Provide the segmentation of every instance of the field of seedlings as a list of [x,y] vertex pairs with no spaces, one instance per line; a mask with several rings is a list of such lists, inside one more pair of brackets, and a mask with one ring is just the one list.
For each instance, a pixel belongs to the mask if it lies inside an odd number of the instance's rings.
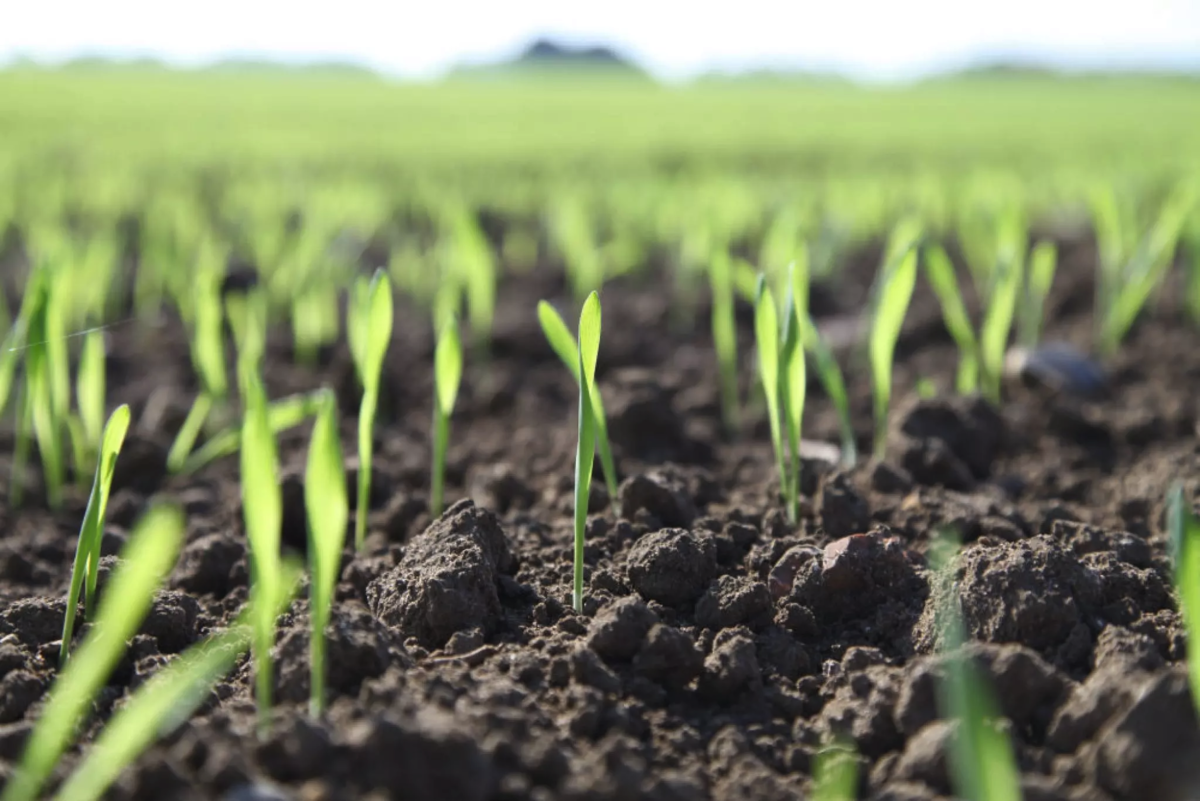
[[0,800],[233,801],[851,801],[1182,801],[1200,798],[1200,639],[1200,428],[1200,81],[1163,78],[956,77],[893,90],[824,83],[715,80],[679,88],[619,80],[478,80],[407,86],[357,76],[19,69],[0,78]]

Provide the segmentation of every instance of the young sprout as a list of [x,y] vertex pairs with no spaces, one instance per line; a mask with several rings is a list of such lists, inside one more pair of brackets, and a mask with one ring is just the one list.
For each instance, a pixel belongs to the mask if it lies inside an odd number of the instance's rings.
[[1053,242],[1041,241],[1032,250],[1029,263],[1025,300],[1018,318],[1018,335],[1020,343],[1028,350],[1037,346],[1041,340],[1045,303],[1052,286],[1057,262],[1057,251]]
[[106,386],[104,332],[94,329],[86,335],[79,362],[76,381],[76,396],[83,446],[80,451],[85,460],[76,464],[81,470],[93,459],[100,449],[104,420]]
[[435,350],[435,388],[433,430],[433,466],[431,480],[431,515],[439,517],[443,509],[444,478],[449,435],[449,425],[463,370],[463,355],[457,320],[452,313],[443,325]]
[[834,355],[823,339],[811,316],[805,316],[803,323],[805,348],[813,356],[819,379],[834,406],[838,417],[841,439],[842,463],[847,466],[853,466],[857,459],[857,446],[850,411],[848,395],[843,375]]
[[359,461],[355,529],[355,550],[362,550],[365,540],[373,451],[373,431],[380,390],[383,361],[391,338],[393,326],[393,302],[391,284],[386,271],[381,268],[377,270],[369,283],[361,277],[352,291],[351,304],[347,326],[352,355],[364,390],[358,418],[358,449]]
[[[275,434],[294,427],[317,414],[323,401],[322,389],[285,397],[269,403],[267,412],[270,430]],[[213,435],[204,444],[189,455],[179,469],[179,474],[188,475],[214,460],[239,452],[243,427],[239,423]]]
[[766,283],[765,276],[760,275],[755,306],[755,331],[760,378],[766,402],[771,441],[776,458],[776,464],[782,494],[786,494],[789,486],[785,445],[780,423],[780,333],[777,308],[772,288]]
[[[62,305],[54,300],[55,284],[49,270],[41,267],[29,279],[27,291],[30,303],[26,326],[27,343],[24,352],[25,372],[27,384],[23,391],[21,432],[32,431],[40,453],[49,505],[55,510],[61,506],[65,481],[62,434],[66,419],[67,387],[60,386],[60,368],[65,366],[65,336],[57,310]],[[19,440],[12,475],[21,476],[28,447],[28,433],[23,433],[24,443]],[[21,481],[13,481],[12,488],[18,502],[20,494]],[[61,392],[65,393],[62,399],[57,396]]]
[[812,801],[852,801],[856,798],[858,782],[858,764],[854,745],[850,742],[835,740],[824,745],[814,756]]
[[228,393],[223,335],[224,314],[220,297],[219,274],[215,269],[201,269],[196,278],[194,287],[193,326],[191,341],[191,358],[202,388],[195,400],[168,453],[167,462],[168,469],[173,472],[183,471],[196,440],[214,405],[224,400]]
[[275,630],[274,602],[282,590],[280,550],[282,515],[282,494],[279,483],[275,440],[268,421],[265,396],[258,374],[247,369],[241,380],[245,409],[241,440],[241,488],[245,529],[249,546],[250,600],[258,611],[254,624],[254,655],[259,735],[265,735],[269,727],[273,677],[271,657]]
[[712,258],[709,271],[712,297],[712,335],[718,363],[722,411],[727,431],[731,433],[738,431],[739,413],[737,357],[737,332],[734,313],[733,267],[727,250],[719,248]]
[[[966,639],[956,597],[949,596],[940,610],[942,650],[945,655],[947,676],[938,689],[938,705],[942,715],[955,720],[956,728],[949,746],[950,774],[959,797],[981,801],[1021,801],[1019,775],[1009,737],[997,724],[1000,715],[991,689],[975,664],[962,650]],[[951,532],[942,532],[930,552],[931,567],[948,583],[953,570],[957,545]]]
[[801,470],[800,445],[803,410],[806,396],[807,374],[802,330],[799,320],[808,318],[808,279],[806,265],[797,270],[797,263],[788,266],[788,285],[785,303],[780,358],[780,407],[783,411],[790,467],[784,494],[789,518],[793,523],[798,519]]
[[325,631],[329,622],[349,514],[342,453],[338,432],[336,399],[331,391],[323,390],[324,399],[312,433],[305,476],[305,501],[308,523],[310,574],[310,616],[312,627],[310,638],[310,715],[315,718],[323,714],[326,702]]
[[1200,523],[1185,499],[1182,486],[1177,481],[1169,490],[1167,502],[1168,541],[1174,567],[1174,582],[1179,601],[1179,607],[1187,637],[1187,664],[1193,704],[1200,714]]
[[1109,305],[1100,310],[1102,317],[1099,346],[1103,354],[1110,355],[1115,352],[1140,314],[1142,309],[1162,282],[1172,264],[1178,241],[1184,225],[1195,204],[1196,193],[1193,187],[1185,186],[1175,191],[1164,203],[1151,229],[1133,252],[1128,262],[1124,265],[1108,300]]
[[104,428],[93,485],[79,536],[65,612],[63,634],[59,656],[60,666],[66,663],[72,637],[80,592],[86,585],[85,619],[93,620],[97,587],[99,558],[107,504],[115,465],[130,423],[130,408],[123,404],[113,412]]
[[125,652],[126,643],[138,630],[151,605],[156,590],[174,565],[184,535],[184,521],[180,510],[172,506],[155,506],[139,521],[122,553],[121,562],[106,587],[95,623],[73,658],[59,674],[17,767],[0,797],[0,801],[34,801],[61,756],[75,738],[79,723]]
[[[251,644],[254,620],[259,611],[248,605],[228,629],[190,648],[139,687],[102,730],[76,769],[63,784],[56,797],[60,801],[98,801],[112,784],[157,738],[165,737],[181,726],[207,698],[214,684],[229,671]],[[285,566],[285,586],[289,588],[279,599],[274,611],[275,616],[282,614],[290,603],[300,576],[300,566],[292,561]]]
[[[582,343],[577,343],[559,314],[549,303],[543,300],[539,302],[537,311],[540,325],[550,346],[571,372],[577,383],[582,383],[578,360],[578,354]],[[606,416],[601,395],[594,383],[594,368],[593,364],[593,384],[588,389],[589,401],[592,407],[594,420],[593,438],[600,455],[601,464],[611,504],[617,509],[618,486],[617,475],[608,437]]]
[[983,395],[994,403],[999,403],[1006,355],[1014,317],[1024,280],[1024,232],[1013,231],[1002,243],[990,300],[980,330],[979,341]]
[[945,325],[957,345],[959,353],[959,362],[955,388],[961,394],[970,394],[977,391],[979,382],[979,344],[960,292],[959,287],[952,263],[942,247],[934,242],[924,248],[924,263],[926,276],[939,301]]
[[888,414],[892,387],[892,367],[895,350],[915,285],[917,268],[916,229],[903,226],[896,231],[880,278],[869,337],[869,357],[871,366],[874,401],[874,456],[881,459],[886,451]]
[[592,398],[595,393],[595,372],[601,333],[601,308],[598,294],[594,290],[582,306],[578,330],[578,348],[575,362],[579,372],[580,395],[578,417],[578,440],[575,469],[573,607],[578,614],[583,612],[584,558],[585,533],[594,460],[596,423],[595,405]]

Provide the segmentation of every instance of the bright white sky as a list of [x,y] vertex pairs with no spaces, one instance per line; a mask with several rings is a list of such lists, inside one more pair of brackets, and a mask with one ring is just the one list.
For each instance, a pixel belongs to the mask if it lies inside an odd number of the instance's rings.
[[789,65],[839,69],[867,78],[900,78],[981,58],[1016,54],[1069,66],[1200,67],[1200,0],[1004,0],[984,3],[968,0],[673,0],[608,0],[592,3],[551,0],[342,0],[317,4],[294,0],[210,0],[171,2],[153,0],[0,0],[0,62],[21,55],[55,61],[83,54],[159,57],[190,65],[232,54],[293,60],[352,59],[396,75],[429,77],[457,62],[507,56],[537,35],[558,36],[570,41],[607,43],[623,49],[660,75],[679,78],[702,70]]

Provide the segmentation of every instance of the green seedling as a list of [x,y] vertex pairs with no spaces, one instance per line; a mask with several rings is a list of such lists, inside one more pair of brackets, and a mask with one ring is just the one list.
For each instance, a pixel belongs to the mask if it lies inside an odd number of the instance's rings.
[[172,472],[184,472],[196,440],[214,406],[225,399],[228,393],[223,335],[224,314],[220,297],[217,272],[201,272],[196,280],[193,328],[190,344],[193,365],[200,379],[202,390],[195,400],[168,454],[167,465]]
[[984,396],[994,403],[1000,403],[1005,360],[1012,326],[1023,283],[1024,256],[1023,241],[1002,249],[995,279],[992,286],[992,294],[981,326],[979,338],[982,387]]
[[760,277],[755,306],[755,331],[759,357],[759,371],[768,411],[772,443],[775,453],[781,491],[789,521],[795,522],[798,515],[800,472],[799,446],[806,385],[805,359],[798,314],[807,319],[807,283],[793,267],[788,270],[789,281],[784,305],[782,331],[774,295],[764,276]]
[[585,533],[595,452],[596,414],[592,397],[595,392],[595,373],[601,334],[601,308],[598,294],[593,291],[582,306],[578,330],[578,348],[575,361],[579,374],[578,440],[575,466],[574,517],[573,608],[581,614],[583,609]]
[[1018,317],[1018,338],[1023,347],[1031,349],[1037,346],[1041,340],[1046,301],[1052,286],[1057,264],[1057,250],[1053,242],[1041,241],[1033,249],[1030,256],[1026,286],[1025,299]]
[[130,421],[130,408],[123,404],[113,412],[104,428],[94,480],[78,542],[65,612],[63,634],[60,650],[60,666],[66,663],[73,634],[78,602],[81,591],[86,587],[85,618],[92,621],[94,614],[100,552],[107,504],[116,462],[125,438]]
[[[217,681],[228,673],[249,647],[253,636],[253,621],[259,613],[253,606],[247,606],[228,629],[190,648],[139,687],[107,724],[87,751],[81,763],[64,783],[55,797],[56,801],[98,801],[112,784],[156,739],[168,736],[182,725],[208,697]],[[291,589],[281,596],[274,610],[275,617],[284,612],[294,596],[300,573],[299,565],[291,563],[285,565],[285,585]]]
[[122,657],[128,640],[137,632],[151,605],[155,592],[174,565],[184,535],[184,523],[181,511],[174,506],[155,506],[146,514],[135,528],[122,552],[122,560],[106,588],[100,603],[96,621],[75,655],[58,676],[17,767],[0,797],[0,801],[34,801],[63,753],[70,745],[91,704]]
[[957,345],[959,353],[959,362],[956,380],[956,389],[961,394],[970,394],[977,391],[979,383],[979,344],[960,292],[958,283],[952,263],[942,247],[936,244],[929,244],[924,249],[924,263],[926,276],[939,301],[945,325]]
[[[540,325],[550,346],[571,372],[577,384],[582,383],[578,360],[578,354],[582,343],[577,344],[559,313],[545,300],[539,302],[537,311]],[[593,365],[593,384],[587,388],[594,419],[593,437],[600,456],[601,464],[610,500],[617,511],[618,479],[609,441],[606,416],[601,395],[594,383],[594,369]]]
[[813,356],[820,381],[826,393],[831,399],[838,417],[841,440],[842,464],[849,467],[854,465],[857,460],[857,445],[851,417],[848,394],[843,375],[834,355],[822,338],[818,329],[810,316],[805,316],[804,321],[805,350]]
[[1176,482],[1169,491],[1167,501],[1168,540],[1174,568],[1174,583],[1179,602],[1179,608],[1187,635],[1187,660],[1189,680],[1193,703],[1200,715],[1200,522],[1185,499],[1182,486]]
[[373,438],[374,420],[378,404],[383,363],[391,338],[393,326],[393,300],[390,280],[383,269],[378,269],[368,285],[364,278],[357,282],[353,293],[348,327],[351,349],[364,390],[358,418],[358,451],[359,461],[355,529],[355,547],[359,552],[364,548],[373,453]]
[[83,453],[88,457],[94,458],[100,447],[103,432],[106,388],[104,332],[94,329],[86,335],[80,358],[76,380],[76,398],[82,435],[86,446]]
[[[23,352],[26,385],[23,389],[17,445],[12,475],[19,476],[23,473],[30,445],[30,432],[37,443],[41,459],[48,503],[53,510],[61,507],[65,482],[65,463],[63,453],[63,437],[69,406],[69,379],[65,387],[61,379],[62,369],[66,368],[65,337],[60,311],[61,305],[54,297],[56,285],[48,267],[35,270],[27,288],[28,312],[25,325],[26,341]],[[13,504],[19,503],[22,481],[12,481]]]
[[262,736],[268,732],[272,692],[272,673],[271,650],[274,644],[275,616],[271,613],[275,607],[275,600],[282,590],[280,548],[282,516],[282,494],[279,483],[275,438],[269,424],[264,391],[257,373],[247,371],[241,378],[245,410],[241,441],[241,485],[244,521],[249,548],[250,595],[252,604],[259,612],[254,621],[254,648],[258,733]]
[[[940,611],[942,649],[946,659],[946,678],[938,686],[938,705],[942,715],[954,720],[956,728],[949,746],[950,773],[958,797],[980,801],[1021,801],[1019,774],[1008,734],[998,725],[1000,715],[992,690],[976,665],[964,652],[965,635],[956,597],[949,596]],[[930,552],[931,567],[942,576],[945,584],[950,585],[957,545],[949,532],[943,532]]]
[[814,756],[812,801],[854,801],[857,795],[858,777],[858,763],[855,749],[852,743],[843,741],[834,741],[824,745]]
[[776,466],[780,482],[781,493],[786,493],[788,484],[786,456],[780,417],[781,413],[779,393],[780,381],[780,333],[777,307],[772,289],[766,282],[765,276],[760,275],[755,304],[754,322],[760,379],[767,406],[768,421],[772,445],[776,459]]
[[739,425],[738,375],[737,364],[737,332],[734,313],[733,267],[727,250],[719,249],[712,259],[709,272],[712,296],[712,335],[717,358],[720,381],[721,404],[725,426],[728,432],[735,433]]
[[434,517],[439,517],[443,509],[444,478],[449,435],[450,418],[453,410],[463,370],[463,352],[456,319],[452,314],[443,327],[435,349],[435,395],[433,409],[433,466],[431,480],[431,512]]
[[892,368],[895,350],[915,285],[917,269],[916,232],[907,237],[894,236],[894,243],[885,262],[875,302],[868,344],[874,402],[874,456],[881,459],[886,452],[888,415],[892,388]]
[[1107,306],[1096,309],[1102,316],[1099,345],[1101,353],[1108,355],[1115,353],[1150,298],[1161,284],[1172,264],[1180,235],[1188,217],[1195,205],[1196,193],[1193,188],[1186,186],[1176,191],[1166,200],[1149,232],[1138,245],[1117,275],[1106,297]]
[[310,639],[310,713],[315,719],[324,713],[326,702],[326,629],[329,623],[349,515],[342,453],[339,436],[336,398],[326,389],[323,403],[312,432],[305,477],[305,501],[308,523],[310,574],[310,615],[312,627]]

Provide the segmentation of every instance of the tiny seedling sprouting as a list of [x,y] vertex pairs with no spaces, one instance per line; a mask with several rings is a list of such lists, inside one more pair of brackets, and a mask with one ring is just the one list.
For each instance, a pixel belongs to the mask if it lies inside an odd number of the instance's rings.
[[902,223],[894,233],[880,278],[869,337],[869,352],[874,400],[874,456],[880,459],[884,456],[887,440],[887,426],[892,386],[892,370],[895,350],[915,285],[917,269],[916,245],[919,233],[915,226],[906,226]]
[[130,410],[126,404],[115,409],[104,427],[98,461],[92,488],[79,537],[65,611],[63,633],[59,656],[60,666],[66,663],[73,634],[79,595],[86,585],[85,604],[85,618],[92,621],[95,608],[100,550],[107,504],[116,462],[130,423]]
[[431,479],[430,512],[436,519],[443,510],[445,470],[449,436],[450,421],[463,371],[463,354],[456,316],[450,314],[440,333],[435,350],[435,394],[433,408],[433,463]]
[[359,459],[355,530],[355,548],[362,551],[365,539],[373,453],[373,437],[374,421],[379,399],[383,361],[391,339],[393,324],[393,302],[391,284],[386,271],[378,269],[368,285],[363,277],[356,285],[352,294],[348,325],[350,348],[364,389],[358,420],[358,453]]
[[595,372],[601,333],[601,307],[598,295],[594,290],[586,300],[581,311],[578,332],[578,347],[575,358],[579,373],[578,441],[575,466],[574,513],[573,606],[577,613],[583,613],[583,604],[585,534],[595,451],[595,435],[597,427],[592,396],[595,391]]

